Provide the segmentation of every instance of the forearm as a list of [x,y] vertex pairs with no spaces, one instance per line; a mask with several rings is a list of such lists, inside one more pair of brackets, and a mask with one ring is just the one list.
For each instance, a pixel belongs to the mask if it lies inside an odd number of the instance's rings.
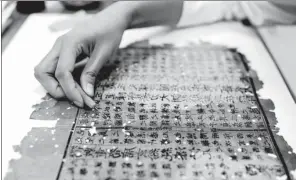
[[181,1],[143,1],[120,1],[122,2],[117,2],[107,8],[114,10],[114,13],[119,13],[123,15],[121,16],[127,24],[127,28],[132,28],[145,27],[159,25],[176,25],[179,20],[182,12],[183,2]]

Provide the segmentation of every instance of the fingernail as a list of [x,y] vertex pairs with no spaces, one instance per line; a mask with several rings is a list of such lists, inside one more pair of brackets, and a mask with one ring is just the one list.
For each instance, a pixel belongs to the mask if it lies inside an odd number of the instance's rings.
[[88,83],[86,87],[87,94],[90,96],[94,96],[93,95],[94,86],[92,84]]
[[83,104],[80,102],[76,101],[72,102],[77,106],[79,107],[83,107]]
[[93,107],[97,104],[93,101],[91,101],[90,104],[90,108],[95,108]]

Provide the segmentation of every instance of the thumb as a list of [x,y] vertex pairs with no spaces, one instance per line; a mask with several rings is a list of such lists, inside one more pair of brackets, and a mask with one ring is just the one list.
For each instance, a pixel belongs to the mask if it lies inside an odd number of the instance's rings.
[[107,59],[111,55],[112,51],[111,48],[106,45],[101,45],[103,46],[97,46],[92,53],[89,60],[86,65],[83,71],[80,79],[82,88],[88,95],[92,97],[94,96],[94,92],[95,82],[97,75],[99,71],[103,66]]

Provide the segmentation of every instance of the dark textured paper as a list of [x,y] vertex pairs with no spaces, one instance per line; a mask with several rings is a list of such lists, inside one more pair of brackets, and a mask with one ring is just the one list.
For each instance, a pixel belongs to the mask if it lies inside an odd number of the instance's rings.
[[[133,179],[256,179],[262,180],[283,178],[292,179],[290,171],[296,169],[296,158],[291,149],[283,139],[277,135],[275,114],[270,111],[274,108],[271,101],[259,99],[255,91],[263,87],[255,72],[249,70],[248,63],[242,54],[233,49],[207,44],[181,48],[165,47],[133,48],[120,49],[114,57],[101,70],[97,80],[95,95],[96,107],[90,110],[77,109],[65,102],[59,102],[47,99],[43,104],[39,105],[30,118],[43,119],[58,119],[57,127],[46,131],[55,130],[59,143],[52,143],[51,136],[47,134],[41,129],[33,129],[30,133],[39,138],[44,135],[44,142],[39,145],[30,146],[34,140],[29,136],[25,137],[19,149],[22,155],[21,159],[13,161],[12,165],[13,171],[7,176],[16,179],[58,179],[63,180],[120,179],[124,180]],[[52,151],[55,145],[59,146]],[[33,171],[29,173],[30,167]]]

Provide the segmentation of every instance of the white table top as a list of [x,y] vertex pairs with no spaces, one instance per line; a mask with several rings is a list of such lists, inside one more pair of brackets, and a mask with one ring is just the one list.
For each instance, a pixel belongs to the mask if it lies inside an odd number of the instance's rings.
[[295,51],[296,45],[296,25],[292,26],[282,26],[278,25],[278,26],[265,27],[259,28],[259,31],[271,52],[278,66],[291,90],[291,91],[294,95],[294,100],[296,97],[296,70],[295,72],[296,65],[296,61],[295,57],[296,53]]
[[[58,36],[65,32],[52,33],[47,27],[58,19],[67,18],[67,15],[47,15],[37,14],[29,17],[22,27],[13,39],[4,52],[2,60],[3,64],[3,117],[2,121],[3,129],[3,164],[2,168],[4,176],[8,168],[8,163],[10,159],[18,157],[18,153],[14,153],[12,146],[20,143],[21,139],[29,132],[32,127],[47,127],[54,126],[57,121],[46,121],[30,120],[29,118],[32,111],[32,105],[38,103],[45,94],[44,90],[34,77],[33,73],[33,69],[48,51],[51,47]],[[296,148],[296,133],[295,129],[296,125],[296,106],[286,86],[275,65],[259,39],[252,30],[242,26],[240,23],[232,22],[197,27],[177,30],[169,32],[167,28],[160,27],[152,28],[130,30],[125,33],[122,41],[121,48],[133,42],[150,37],[152,44],[173,43],[177,45],[183,45],[189,42],[198,42],[201,40],[236,48],[245,55],[250,62],[250,67],[256,71],[260,79],[264,82],[263,88],[259,90],[260,97],[271,99],[275,105],[275,112],[279,122],[277,125],[280,129],[279,135],[283,135],[288,144],[295,150]]]

